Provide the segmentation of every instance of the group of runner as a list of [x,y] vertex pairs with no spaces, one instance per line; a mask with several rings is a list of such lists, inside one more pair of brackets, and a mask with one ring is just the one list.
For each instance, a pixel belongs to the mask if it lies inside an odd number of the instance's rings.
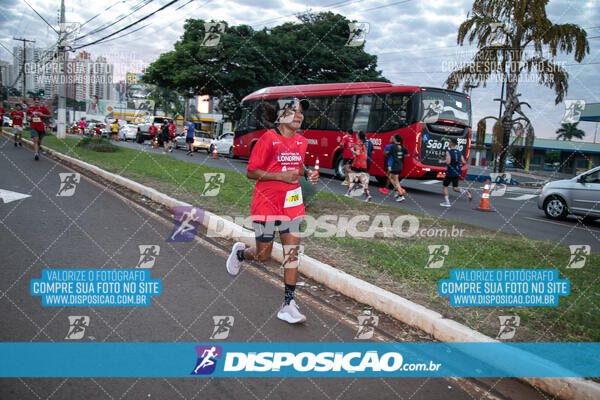
[[[12,132],[14,136],[14,147],[18,146],[22,147],[22,141],[23,121],[26,119],[29,123],[31,136],[34,141],[34,159],[39,161],[43,137],[45,136],[45,126],[44,119],[52,117],[49,111],[46,107],[40,105],[39,99],[35,99],[33,105],[28,107],[24,113],[22,104],[16,104],[14,109],[10,112],[9,116],[12,121]],[[0,107],[0,120],[2,120],[4,115],[6,112],[4,108]]]

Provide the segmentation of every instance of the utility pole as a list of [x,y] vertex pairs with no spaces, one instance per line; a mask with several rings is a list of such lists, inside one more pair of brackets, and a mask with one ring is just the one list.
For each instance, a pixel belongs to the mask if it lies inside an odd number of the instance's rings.
[[27,95],[26,86],[26,76],[25,72],[26,56],[26,43],[28,42],[35,43],[35,40],[29,40],[25,38],[20,38],[13,36],[13,40],[22,41],[23,43],[23,53],[22,68],[23,82],[23,86],[22,95],[23,99],[26,99]]
[[65,7],[64,0],[61,0],[59,27],[59,33],[58,52],[60,67],[58,72],[61,79],[59,81],[58,87],[59,91],[58,98],[58,108],[57,139],[64,139],[66,136],[66,89],[67,79],[66,71],[67,73],[65,42],[66,35],[65,12]]

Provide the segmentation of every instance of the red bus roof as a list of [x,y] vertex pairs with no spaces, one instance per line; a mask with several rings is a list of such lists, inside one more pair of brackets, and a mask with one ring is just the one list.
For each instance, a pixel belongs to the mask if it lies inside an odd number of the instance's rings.
[[347,94],[381,93],[392,92],[402,92],[419,91],[420,87],[415,86],[397,85],[391,83],[381,82],[356,82],[352,83],[342,83],[318,84],[282,86],[268,87],[260,89],[246,96],[242,101],[252,100],[253,99],[272,98],[286,96],[295,96],[299,97],[312,96],[342,95]]

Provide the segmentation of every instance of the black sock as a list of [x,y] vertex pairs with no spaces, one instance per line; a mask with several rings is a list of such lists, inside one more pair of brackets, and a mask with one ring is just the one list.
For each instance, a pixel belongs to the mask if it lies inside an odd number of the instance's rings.
[[291,301],[294,297],[295,285],[291,285],[285,284],[285,299],[284,301],[286,305],[289,305]]
[[236,254],[237,254],[237,257],[239,261],[243,261],[244,259],[244,249],[240,250],[238,250]]

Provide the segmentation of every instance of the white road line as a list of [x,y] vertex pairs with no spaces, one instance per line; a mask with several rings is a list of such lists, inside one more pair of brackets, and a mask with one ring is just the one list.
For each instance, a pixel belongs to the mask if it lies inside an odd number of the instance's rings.
[[600,233],[600,230],[593,229],[590,227],[583,227],[570,225],[544,219],[539,218],[525,217],[524,218],[524,219],[528,219],[530,220],[549,223],[566,227],[571,228],[580,229],[588,231],[596,232]]
[[430,181],[425,181],[421,183],[423,184],[428,185],[437,184],[435,183],[439,183],[442,181],[440,180],[428,180]]
[[514,200],[518,201],[527,200],[537,197],[538,197],[538,195],[526,194],[513,198],[508,198],[508,200]]

